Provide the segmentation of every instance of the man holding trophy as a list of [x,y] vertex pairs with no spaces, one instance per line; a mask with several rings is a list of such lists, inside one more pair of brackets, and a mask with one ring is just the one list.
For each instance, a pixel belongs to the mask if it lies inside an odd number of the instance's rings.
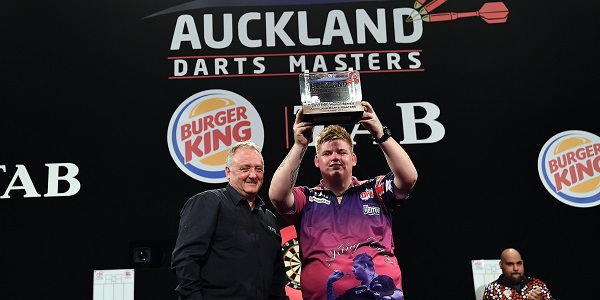
[[[340,111],[330,108],[336,97],[324,101],[319,97],[303,97],[303,107],[297,114],[293,128],[294,134],[294,144],[274,174],[269,190],[269,198],[281,216],[296,227],[302,262],[301,290],[303,299],[319,300],[341,297],[347,290],[355,288],[360,281],[351,276],[345,276],[337,281],[334,287],[334,295],[326,295],[327,278],[336,270],[350,275],[355,272],[354,258],[357,254],[366,253],[371,257],[378,274],[388,276],[392,279],[397,291],[384,297],[376,287],[363,287],[355,299],[403,299],[401,271],[395,256],[392,229],[392,213],[407,199],[417,180],[418,175],[416,169],[407,153],[391,136],[390,130],[381,124],[371,104],[362,100],[362,94],[356,93],[352,96],[342,93]],[[358,161],[350,134],[340,124],[348,124],[349,120],[354,120],[369,132],[384,154],[390,170],[385,174],[366,180],[358,180],[351,172]],[[314,163],[321,173],[322,178],[316,187],[295,186],[301,163],[313,135],[314,125],[329,124],[317,136]],[[306,104],[330,103],[320,115],[306,116]],[[357,113],[347,102],[358,101],[360,109],[359,118],[354,117]],[[324,88],[319,93],[333,95]],[[340,85],[328,83],[335,89]],[[301,93],[303,93],[303,82],[301,78]],[[345,118],[335,124],[339,118]]]

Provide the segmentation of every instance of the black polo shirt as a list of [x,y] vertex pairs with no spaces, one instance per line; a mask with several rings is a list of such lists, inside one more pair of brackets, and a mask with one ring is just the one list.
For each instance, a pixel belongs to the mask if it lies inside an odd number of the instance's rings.
[[265,207],[265,203],[257,195],[254,209],[250,210],[249,204],[230,184],[226,188],[204,191],[187,200],[180,214],[179,233],[173,253],[171,266],[177,276],[178,284],[176,291],[182,299],[202,299],[206,300],[219,299],[288,299],[284,291],[287,281],[284,269],[278,222],[274,214]]

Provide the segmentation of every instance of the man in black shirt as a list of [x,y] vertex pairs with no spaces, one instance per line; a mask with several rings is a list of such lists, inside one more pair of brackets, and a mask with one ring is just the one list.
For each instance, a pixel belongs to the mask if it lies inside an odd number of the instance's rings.
[[273,213],[266,208],[265,204],[258,194],[264,180],[264,161],[258,146],[254,142],[246,141],[234,145],[227,156],[225,171],[229,184],[224,188],[204,191],[188,199],[181,212],[177,240],[172,256],[172,268],[178,280],[178,285],[175,290],[181,300],[240,299],[238,300],[287,299],[285,288],[287,280],[285,275],[278,221]]

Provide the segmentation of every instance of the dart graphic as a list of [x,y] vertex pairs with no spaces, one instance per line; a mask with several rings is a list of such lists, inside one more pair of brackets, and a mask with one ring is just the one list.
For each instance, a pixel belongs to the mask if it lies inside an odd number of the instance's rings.
[[416,0],[414,4],[414,8],[415,10],[420,8],[422,5],[426,0]]
[[429,3],[424,5],[424,7],[419,10],[419,14],[421,15],[425,15],[432,11],[447,1],[448,0],[433,0],[433,1]]
[[[447,0],[435,0],[425,5],[419,10],[419,14],[411,14],[406,20],[406,22],[412,22],[419,17],[426,22],[432,22],[449,21],[467,17],[480,17],[489,24],[506,23],[509,11],[503,2],[489,2],[484,4],[478,11],[470,12],[453,12],[430,14],[428,13],[442,4]],[[414,4],[418,3],[422,4],[426,1],[418,1]]]

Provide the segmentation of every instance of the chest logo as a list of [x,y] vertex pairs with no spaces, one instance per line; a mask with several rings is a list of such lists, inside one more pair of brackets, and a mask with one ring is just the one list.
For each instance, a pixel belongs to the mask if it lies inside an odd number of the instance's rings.
[[363,205],[363,213],[364,215],[375,216],[379,216],[381,213],[381,208],[376,206]]
[[374,197],[374,194],[373,189],[370,188],[360,193],[360,198],[362,201],[366,201]]

